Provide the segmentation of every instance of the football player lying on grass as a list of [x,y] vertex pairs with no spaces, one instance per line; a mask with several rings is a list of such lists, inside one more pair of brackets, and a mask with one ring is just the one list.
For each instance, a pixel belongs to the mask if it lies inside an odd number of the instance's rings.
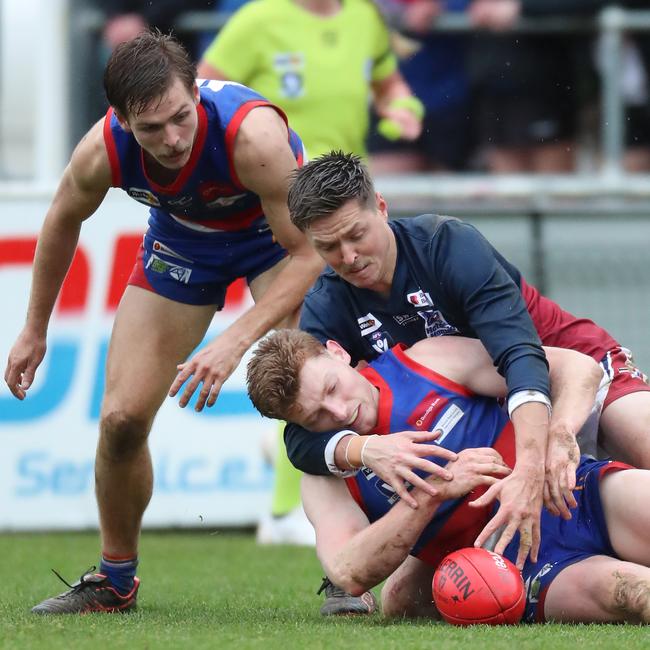
[[[431,597],[432,576],[438,563],[449,551],[471,545],[496,510],[490,488],[509,473],[516,455],[513,427],[495,397],[504,397],[505,385],[479,341],[457,337],[428,338],[407,349],[398,346],[359,372],[349,366],[349,355],[332,340],[325,346],[302,331],[282,329],[262,341],[248,367],[247,384],[252,401],[264,416],[291,420],[316,432],[343,426],[360,434],[346,449],[347,465],[361,470],[347,479],[305,475],[302,486],[304,507],[316,530],[318,556],[330,579],[351,594],[360,594],[387,578],[381,598],[385,616],[437,616]],[[522,573],[527,589],[526,621],[609,622],[649,622],[650,618],[650,512],[643,502],[650,491],[650,472],[616,462],[596,460],[576,453],[567,505],[573,512],[569,518],[544,510],[541,517],[541,545],[537,558],[527,558]],[[434,443],[456,452],[457,458],[446,465],[453,475],[452,481],[424,478],[434,496],[418,484],[410,491],[419,506],[413,510],[373,473],[363,467],[363,447],[367,437],[407,429],[438,434]],[[567,349],[545,348],[550,368],[554,407],[549,434],[573,437],[590,416],[600,381],[599,398],[606,389],[600,370],[592,359]],[[502,553],[515,563],[523,552],[517,533]]]

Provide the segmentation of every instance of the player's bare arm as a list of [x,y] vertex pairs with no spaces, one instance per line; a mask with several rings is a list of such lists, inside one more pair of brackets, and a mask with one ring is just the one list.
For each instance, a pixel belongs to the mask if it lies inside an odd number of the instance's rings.
[[576,469],[580,460],[580,452],[576,437],[581,428],[591,413],[598,388],[603,378],[602,369],[593,359],[573,350],[556,348],[545,348],[548,361],[553,409],[549,431],[546,458],[546,473],[544,491],[544,504],[552,512],[567,519],[571,518],[570,509],[577,506],[573,493]]
[[252,110],[244,119],[236,137],[234,152],[234,165],[241,184],[259,196],[268,222],[277,240],[289,252],[289,258],[262,296],[255,296],[256,304],[219,336],[185,363],[178,366],[179,374],[170,389],[170,396],[175,395],[186,380],[192,377],[182,395],[179,404],[184,407],[200,384],[203,383],[195,409],[199,411],[206,405],[211,406],[215,403],[222,385],[235,369],[247,349],[258,339],[283,320],[294,315],[300,306],[305,294],[323,268],[323,263],[310,246],[302,233],[290,223],[287,205],[287,194],[290,174],[298,166],[289,144],[287,127],[276,111],[268,107],[259,107]]
[[42,361],[46,351],[46,337],[49,320],[64,279],[74,255],[82,222],[92,214],[101,203],[110,185],[110,169],[102,135],[103,121],[99,121],[76,147],[69,164],[64,172],[39,234],[33,266],[32,283],[25,325],[10,352],[4,378],[13,395],[22,400],[33,381],[36,370]]
[[441,503],[446,499],[462,497],[479,485],[489,485],[498,480],[495,476],[502,476],[510,471],[495,450],[488,448],[464,450],[451,465],[455,480],[445,483],[436,477],[429,477],[428,481],[440,487],[437,498],[418,488],[413,489],[413,497],[418,501],[418,509],[413,509],[401,500],[387,514],[372,524],[350,495],[343,481],[333,477],[306,476],[303,480],[303,500],[306,512],[316,530],[317,552],[328,577],[349,593],[359,595],[381,582],[402,563]]

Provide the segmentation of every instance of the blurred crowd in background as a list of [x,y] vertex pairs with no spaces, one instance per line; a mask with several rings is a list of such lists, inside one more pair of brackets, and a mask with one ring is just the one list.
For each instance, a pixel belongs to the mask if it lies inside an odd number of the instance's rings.
[[[297,26],[273,11],[301,11],[313,14],[316,20],[297,23],[304,39],[344,10],[368,4],[381,21],[390,48],[397,61],[397,77],[418,98],[423,111],[411,111],[421,119],[421,128],[412,133],[406,121],[400,129],[405,139],[386,138],[376,126],[387,113],[380,101],[366,102],[370,113],[367,130],[364,119],[360,128],[365,141],[357,153],[368,154],[374,174],[422,171],[443,172],[472,171],[495,173],[566,173],[598,166],[599,91],[602,48],[592,32],[521,33],[514,27],[521,18],[572,16],[593,17],[610,3],[600,0],[375,0],[240,0],[130,1],[93,0],[92,4],[105,13],[106,21],[101,35],[104,58],[120,42],[130,39],[148,26],[174,32],[196,59],[200,76],[237,80],[264,94],[286,111],[292,124],[292,106],[305,92],[300,77],[304,61],[290,57],[274,60],[280,78],[277,97],[268,91],[269,81],[250,52],[261,42],[272,48],[280,22],[289,33]],[[625,169],[630,172],[650,172],[650,32],[626,35],[620,80],[625,106]],[[176,28],[179,16],[190,11],[213,11],[233,13],[219,34],[183,31]],[[384,83],[391,67],[384,63],[384,72],[368,72],[366,95],[385,93],[388,103],[405,94],[393,84],[388,91]],[[474,28],[468,32],[441,32],[430,29],[445,14],[464,15]],[[326,114],[334,115],[348,99],[345,92],[338,93],[329,85],[326,97],[317,99]],[[357,42],[364,41],[371,17],[355,25]],[[647,8],[646,0],[615,3],[630,9]],[[335,80],[342,83],[351,68],[339,67]],[[323,51],[336,42],[337,28],[333,27],[330,43],[322,42]],[[97,89],[97,117],[101,110],[101,91]],[[325,129],[322,114],[312,120]],[[249,63],[237,65],[237,52]],[[298,127],[311,156],[309,140]]]

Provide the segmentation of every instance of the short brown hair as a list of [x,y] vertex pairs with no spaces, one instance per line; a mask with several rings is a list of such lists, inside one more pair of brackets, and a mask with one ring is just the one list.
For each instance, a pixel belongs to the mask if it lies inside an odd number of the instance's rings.
[[375,196],[374,185],[369,172],[359,156],[343,152],[339,150],[317,157],[298,170],[294,171],[288,195],[288,204],[291,221],[299,229],[304,232],[317,219],[329,216],[350,200],[356,200],[364,207],[374,204]]
[[181,44],[171,36],[162,33],[158,30],[148,30],[131,40],[120,44],[112,52],[105,69],[103,82],[108,102],[125,118],[130,115],[137,116],[153,101],[165,94],[176,78],[180,79],[186,88],[191,92],[195,83],[196,69],[188,53]]
[[315,338],[309,334],[297,329],[280,329],[261,340],[247,366],[247,390],[252,403],[261,414],[267,417],[277,419],[287,419],[296,402],[300,386],[299,374],[307,360],[325,353],[325,347]]

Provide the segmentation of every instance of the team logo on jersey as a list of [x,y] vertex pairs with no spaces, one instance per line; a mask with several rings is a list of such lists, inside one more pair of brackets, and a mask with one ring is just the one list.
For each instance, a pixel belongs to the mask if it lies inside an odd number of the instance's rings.
[[275,55],[273,63],[274,68],[279,77],[280,83],[280,93],[285,97],[293,99],[304,95],[304,72],[305,58],[303,53],[281,53]]
[[[398,501],[399,501],[400,497],[390,485],[382,480],[369,468],[364,467],[360,470],[366,481],[371,481],[375,478],[374,486],[377,491],[385,498],[391,506]],[[412,486],[409,481],[404,481],[407,490],[411,490]]]
[[150,190],[139,188],[131,187],[127,189],[127,194],[137,201],[148,205],[156,207],[160,207],[160,202],[157,196],[155,196]]
[[447,405],[448,399],[440,395],[434,391],[430,391],[413,411],[407,420],[408,424],[418,430],[429,430],[435,419]]
[[181,283],[188,284],[192,271],[191,269],[178,265],[172,264],[162,259],[154,254],[152,254],[147,261],[145,269],[146,268],[156,273],[163,274],[167,274],[174,279]]
[[357,319],[359,327],[361,331],[361,336],[367,336],[372,333],[378,330],[382,326],[382,322],[378,319],[371,313],[369,313]]
[[447,322],[439,310],[428,310],[424,311],[418,311],[417,313],[425,322],[425,332],[427,337],[450,335],[456,334],[460,331],[456,327]]
[[183,256],[173,250],[166,245],[156,239],[151,247],[154,251],[162,253],[168,256],[173,257],[190,263],[194,263],[191,259]]
[[206,181],[199,184],[198,189],[200,195],[203,201],[207,203],[224,196],[232,196],[240,192],[240,190],[234,187],[232,184],[212,181]]
[[409,303],[417,307],[433,306],[433,302],[428,292],[419,291],[407,294],[406,298]]

